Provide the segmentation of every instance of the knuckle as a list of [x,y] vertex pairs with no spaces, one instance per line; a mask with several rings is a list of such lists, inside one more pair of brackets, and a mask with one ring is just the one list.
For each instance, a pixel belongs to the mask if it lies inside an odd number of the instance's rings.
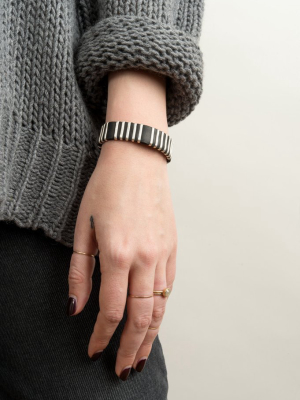
[[136,354],[136,352],[126,347],[120,346],[118,352],[121,357],[124,358],[134,359]]
[[153,321],[158,322],[162,319],[165,313],[165,306],[160,306],[162,307],[155,307],[153,310],[153,312],[152,317]]
[[161,250],[161,255],[166,258],[168,257],[170,253],[170,249],[169,245],[163,244],[162,243]]
[[94,341],[93,345],[101,349],[103,349],[107,346],[108,342],[108,340],[107,340],[102,337],[100,337],[100,332],[96,331],[93,332],[94,337]]
[[131,256],[129,251],[127,250],[121,249],[123,250],[116,250],[112,251],[111,255],[111,259],[113,263],[117,266],[122,267],[129,267],[131,259]]
[[68,278],[69,284],[81,284],[85,282],[86,278],[84,272],[77,266],[73,264],[72,264],[69,270]]
[[143,343],[141,347],[142,349],[142,351],[141,352],[146,355],[147,354],[149,355],[151,352],[152,347],[154,339],[156,338],[151,337],[153,338],[151,338],[146,336]]
[[132,320],[132,322],[136,330],[143,330],[149,327],[150,324],[152,319],[152,316],[148,315],[143,315],[138,317],[137,317]]
[[112,324],[114,324],[118,323],[122,320],[123,316],[123,313],[119,310],[109,310],[105,312],[104,311],[103,315],[106,321]]
[[147,265],[151,265],[157,260],[158,256],[158,252],[156,248],[152,247],[144,247],[138,251],[138,256],[141,261],[145,264]]

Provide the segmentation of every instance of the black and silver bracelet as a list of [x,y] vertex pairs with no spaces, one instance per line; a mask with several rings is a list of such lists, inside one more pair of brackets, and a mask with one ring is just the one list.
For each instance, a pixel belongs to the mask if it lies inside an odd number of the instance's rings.
[[168,164],[171,160],[172,152],[172,138],[164,132],[150,126],[142,124],[130,122],[120,121],[110,121],[103,124],[101,128],[99,138],[98,145],[99,149],[105,141],[110,140],[120,140],[131,141],[137,143],[143,143],[149,146],[162,152],[166,157]]

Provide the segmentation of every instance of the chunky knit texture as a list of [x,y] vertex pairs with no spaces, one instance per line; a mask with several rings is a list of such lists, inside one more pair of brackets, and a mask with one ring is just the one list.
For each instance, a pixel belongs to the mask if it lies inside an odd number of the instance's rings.
[[100,152],[97,143],[101,125],[105,122],[107,102],[107,78],[110,71],[131,68],[143,69],[163,74],[167,77],[167,120],[170,127],[185,119],[194,109],[202,96],[203,60],[199,44],[204,6],[204,0],[51,0],[44,1],[28,0],[2,0],[0,7],[0,75],[1,83],[0,108],[0,220],[11,220],[21,227],[42,228],[48,236],[69,247],[73,246],[74,230],[80,204],[85,188],[97,162]]

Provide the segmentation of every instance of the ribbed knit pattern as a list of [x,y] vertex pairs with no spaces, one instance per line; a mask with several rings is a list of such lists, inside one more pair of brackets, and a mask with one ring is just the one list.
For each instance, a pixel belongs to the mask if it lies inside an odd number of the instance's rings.
[[85,188],[97,162],[100,152],[97,145],[100,128],[105,121],[107,102],[107,72],[128,68],[135,68],[149,70],[167,75],[167,117],[169,126],[179,123],[193,111],[202,94],[203,64],[202,54],[198,44],[200,36],[204,5],[203,0],[79,0],[75,2],[67,0],[2,0],[0,7],[0,184],[0,220],[14,220],[20,227],[42,228],[48,236],[69,247],[73,246],[74,230],[80,204]]

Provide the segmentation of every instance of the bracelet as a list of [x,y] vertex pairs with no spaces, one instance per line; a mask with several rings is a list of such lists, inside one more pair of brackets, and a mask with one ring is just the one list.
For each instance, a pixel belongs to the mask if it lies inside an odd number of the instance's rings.
[[110,121],[103,124],[101,128],[99,137],[98,146],[101,149],[103,143],[108,140],[120,140],[131,141],[137,143],[142,143],[147,145],[162,152],[166,157],[168,164],[171,160],[172,152],[172,138],[168,135],[162,131],[150,126],[142,124],[130,122],[120,121]]

